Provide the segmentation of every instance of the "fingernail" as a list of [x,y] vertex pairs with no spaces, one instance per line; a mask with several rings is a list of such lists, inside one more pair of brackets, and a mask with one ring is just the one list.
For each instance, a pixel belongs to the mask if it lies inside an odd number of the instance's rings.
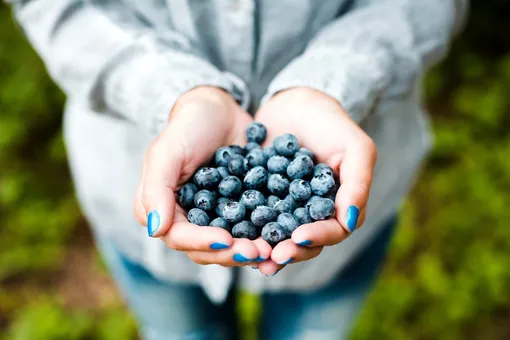
[[219,250],[229,248],[229,245],[223,243],[217,242],[210,244],[210,248],[214,250]]
[[147,226],[148,234],[151,238],[156,231],[157,231],[160,226],[160,217],[159,213],[155,210],[153,210],[149,212],[147,219]]
[[255,262],[261,262],[266,260],[268,260],[259,256],[257,256],[257,259],[256,257]]
[[278,273],[281,269],[277,270],[272,276],[275,276],[277,273],[278,275]]
[[295,260],[293,259],[295,258],[289,258],[288,260],[282,263],[279,263],[279,265],[285,265],[290,263]]
[[312,241],[308,240],[304,240],[304,241],[297,243],[298,245],[303,246],[307,246],[312,244]]
[[253,269],[258,269],[258,267],[252,266],[250,267]]
[[237,262],[251,262],[254,260],[252,259],[247,258],[241,254],[236,254],[233,256],[233,260]]
[[354,206],[350,206],[348,209],[346,216],[347,226],[352,233],[356,227],[358,220],[359,214],[359,210],[358,208]]

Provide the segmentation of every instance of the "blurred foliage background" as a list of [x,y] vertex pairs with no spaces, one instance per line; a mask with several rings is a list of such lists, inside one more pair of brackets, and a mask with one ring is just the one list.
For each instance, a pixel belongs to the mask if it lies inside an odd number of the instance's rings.
[[[353,340],[380,339],[510,339],[510,35],[509,4],[506,0],[473,1],[469,22],[462,36],[454,42],[450,56],[427,76],[425,83],[426,96],[436,134],[435,149],[413,192],[403,206],[401,224],[382,274],[352,332]],[[73,195],[60,128],[63,96],[47,77],[44,67],[13,22],[8,7],[0,5],[0,339],[18,340],[75,339],[136,339],[136,324],[120,300],[96,252]],[[240,308],[252,310],[257,308],[256,298],[243,295]],[[255,320],[246,318],[245,327],[252,330]]]

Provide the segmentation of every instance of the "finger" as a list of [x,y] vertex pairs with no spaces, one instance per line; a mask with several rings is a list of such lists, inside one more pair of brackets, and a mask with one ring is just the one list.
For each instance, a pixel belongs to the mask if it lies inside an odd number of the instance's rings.
[[266,260],[258,264],[258,268],[261,273],[268,277],[275,276],[279,271],[285,267],[284,265],[279,265],[274,262],[275,261],[270,260]]
[[340,165],[340,181],[341,185],[336,196],[336,203],[338,208],[336,218],[341,225],[349,232],[353,232],[355,228],[359,225],[359,214],[365,207],[367,203],[373,175],[373,169],[375,165],[377,157],[376,145],[367,137],[360,137],[359,143],[351,143],[347,149],[345,155]]
[[322,221],[317,221],[313,223],[301,225],[292,234],[291,238],[294,243],[298,245],[310,247],[323,246],[328,246],[337,244],[344,240],[349,234],[339,223],[335,218]]
[[269,259],[271,255],[272,247],[265,241],[260,237],[252,242],[254,243],[254,244],[257,248],[259,256],[256,258],[254,262],[258,263]]
[[135,194],[134,201],[134,212],[136,220],[143,226],[147,226],[147,212],[144,207],[142,202],[143,180],[146,170],[146,163],[144,159],[143,163],[142,168],[141,180],[137,187]]
[[184,157],[179,146],[180,143],[176,142],[169,131],[171,130],[165,130],[154,142],[149,149],[146,155],[146,168],[143,180],[141,196],[142,205],[147,213],[147,225],[149,237],[158,237],[163,235],[168,231],[173,220],[175,207],[175,196],[174,192],[177,187],[179,176],[181,172],[182,162]]
[[135,194],[134,201],[134,212],[135,218],[142,226],[146,226],[147,222],[147,213],[142,203],[141,197],[142,189],[142,184],[140,183],[137,187]]
[[283,265],[309,260],[319,255],[324,247],[319,246],[311,247],[303,247],[298,245],[291,240],[286,240],[279,243],[273,250],[271,254],[271,258],[276,264]]
[[227,267],[248,265],[253,262],[259,256],[258,251],[253,241],[246,239],[234,239],[232,246],[228,249],[213,252],[193,251],[187,252],[188,257],[197,264],[205,265],[212,264],[218,264]]
[[221,228],[204,226],[198,226],[187,221],[184,210],[178,206],[176,212],[174,221],[169,231],[161,237],[167,246],[175,250],[182,251],[217,251],[231,247],[234,241],[231,235],[225,230]]

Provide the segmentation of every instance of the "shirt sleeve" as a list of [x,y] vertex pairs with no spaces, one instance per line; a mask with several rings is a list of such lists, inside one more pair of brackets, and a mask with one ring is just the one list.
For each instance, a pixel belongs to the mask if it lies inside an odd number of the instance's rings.
[[377,100],[386,97],[405,95],[415,87],[416,81],[426,68],[440,60],[446,53],[451,37],[462,25],[467,8],[467,0],[356,0],[349,11],[319,31],[306,48],[304,52],[279,73],[269,85],[268,92],[263,101],[282,90],[295,87],[309,87],[323,92],[335,98],[355,121],[359,122],[366,117]]
[[81,101],[95,112],[113,115],[131,121],[152,133],[157,133],[166,125],[169,113],[180,95],[195,87],[204,85],[218,87],[230,92],[243,107],[247,107],[249,99],[245,84],[238,78],[230,73],[222,72],[209,63],[192,41],[178,32],[168,29],[162,35],[118,2],[100,2],[102,6],[91,5],[91,1],[59,0],[8,0],[13,5],[15,16],[33,45],[44,61],[50,75],[72,101]]

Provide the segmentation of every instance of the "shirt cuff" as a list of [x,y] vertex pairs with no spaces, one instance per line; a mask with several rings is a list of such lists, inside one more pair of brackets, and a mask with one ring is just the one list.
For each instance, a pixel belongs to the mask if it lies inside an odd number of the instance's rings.
[[95,110],[101,112],[108,112],[117,116],[126,117],[151,133],[158,134],[167,126],[170,112],[181,95],[199,86],[212,86],[220,88],[232,94],[236,101],[246,110],[249,105],[249,91],[241,79],[232,74],[220,71],[205,61],[191,54],[174,51],[163,54],[153,54],[141,53],[135,56],[131,50],[128,60],[120,60],[112,61],[117,64],[109,74],[97,82],[96,91],[92,91],[89,101]]
[[386,64],[384,58],[376,58],[372,56],[356,53],[351,50],[344,50],[324,48],[325,49],[314,49],[312,53],[306,53],[296,59],[279,73],[270,84],[267,93],[262,100],[263,104],[277,93],[283,90],[298,87],[305,87],[320,91],[334,98],[353,119],[358,123],[366,117],[371,110],[376,99],[390,85],[390,78],[387,72],[391,66]]

